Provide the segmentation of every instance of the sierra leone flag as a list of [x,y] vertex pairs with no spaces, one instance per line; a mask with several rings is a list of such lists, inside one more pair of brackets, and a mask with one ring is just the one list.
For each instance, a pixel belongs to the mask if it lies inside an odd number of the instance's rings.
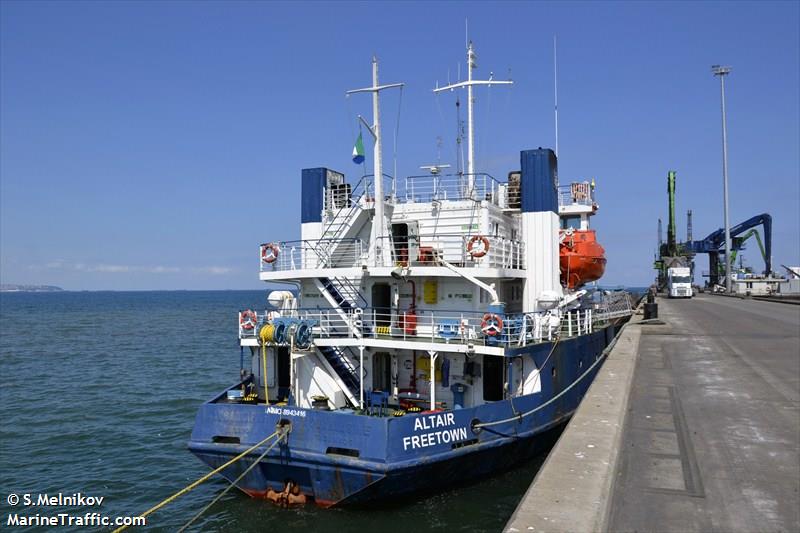
[[363,163],[365,159],[365,155],[362,136],[360,132],[358,137],[353,148],[352,154],[352,158],[354,163],[359,164]]

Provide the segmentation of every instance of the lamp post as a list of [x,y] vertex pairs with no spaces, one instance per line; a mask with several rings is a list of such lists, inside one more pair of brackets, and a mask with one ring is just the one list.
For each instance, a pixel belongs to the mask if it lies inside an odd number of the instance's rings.
[[727,133],[726,122],[725,99],[725,87],[724,80],[731,70],[730,66],[713,65],[711,68],[714,76],[718,76],[720,80],[721,98],[722,129],[723,169],[724,222],[725,238],[725,262],[726,292],[731,293],[731,266],[730,264],[731,242],[728,209],[728,187],[727,164]]

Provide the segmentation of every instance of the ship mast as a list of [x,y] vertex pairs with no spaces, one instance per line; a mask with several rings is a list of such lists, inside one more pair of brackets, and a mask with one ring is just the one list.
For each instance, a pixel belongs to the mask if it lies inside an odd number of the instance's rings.
[[492,74],[488,80],[474,80],[472,76],[473,69],[477,68],[476,60],[477,56],[474,50],[473,42],[469,41],[467,48],[467,81],[451,84],[441,88],[437,86],[433,91],[435,93],[465,87],[467,88],[467,119],[468,123],[467,140],[467,172],[468,184],[467,189],[472,197],[474,190],[475,171],[474,154],[474,109],[473,86],[478,85],[485,85],[502,84],[509,85],[514,83],[510,80],[506,81],[495,81]]
[[373,125],[369,125],[362,116],[358,117],[373,137],[374,143],[374,176],[375,198],[375,217],[372,228],[372,240],[376,254],[376,258],[383,258],[384,252],[389,250],[388,243],[384,242],[386,234],[386,222],[385,217],[382,166],[382,142],[380,120],[380,114],[379,95],[380,91],[385,89],[403,87],[404,83],[397,83],[378,86],[378,62],[377,57],[373,56],[372,61],[372,86],[364,88],[346,91],[346,95],[365,92],[371,92],[373,97]]

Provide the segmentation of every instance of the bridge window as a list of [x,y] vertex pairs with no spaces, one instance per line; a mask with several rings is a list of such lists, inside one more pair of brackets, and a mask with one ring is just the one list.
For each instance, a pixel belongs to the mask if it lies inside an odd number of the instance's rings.
[[581,220],[579,215],[577,216],[571,216],[561,217],[560,221],[561,225],[561,229],[565,229],[572,228],[576,230],[581,229]]

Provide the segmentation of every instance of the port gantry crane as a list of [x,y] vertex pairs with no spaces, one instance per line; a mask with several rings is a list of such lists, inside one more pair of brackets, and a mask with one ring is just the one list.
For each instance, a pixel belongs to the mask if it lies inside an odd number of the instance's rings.
[[[768,275],[772,272],[771,257],[772,233],[772,216],[766,213],[761,213],[729,229],[732,240],[732,248],[729,259],[731,262],[735,260],[736,252],[743,249],[745,241],[755,234],[765,263],[764,274]],[[709,256],[709,284],[712,286],[718,283],[720,278],[720,254],[724,254],[725,237],[723,228],[719,228],[701,240],[687,242],[682,244],[686,249],[696,254],[706,252]],[[753,228],[763,225],[763,245],[757,232]]]

